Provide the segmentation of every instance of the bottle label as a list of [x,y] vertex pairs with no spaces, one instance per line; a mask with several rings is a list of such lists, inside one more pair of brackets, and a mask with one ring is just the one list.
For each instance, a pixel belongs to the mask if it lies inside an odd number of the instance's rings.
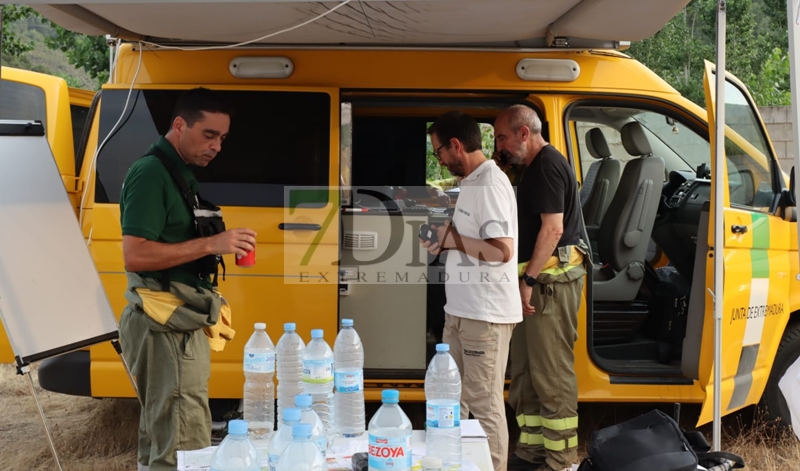
[[362,369],[357,371],[343,372],[334,372],[334,382],[335,392],[342,393],[355,393],[363,390],[363,373]]
[[280,455],[278,454],[274,454],[270,453],[268,456],[268,465],[269,471],[276,471],[278,462]]
[[273,373],[275,370],[275,353],[255,353],[245,352],[244,357],[244,372],[261,373]]
[[368,465],[370,469],[381,470],[410,470],[412,465],[411,440],[411,434],[400,437],[379,437],[369,433],[369,450]]
[[324,458],[326,458],[327,444],[327,438],[324,434],[323,436],[313,441],[319,450],[323,457]]
[[427,402],[426,407],[426,427],[443,428],[451,428],[460,426],[460,404],[440,405],[430,403],[432,402]]
[[321,360],[303,360],[303,383],[320,384],[325,384],[333,381],[333,359],[328,360],[325,359]]

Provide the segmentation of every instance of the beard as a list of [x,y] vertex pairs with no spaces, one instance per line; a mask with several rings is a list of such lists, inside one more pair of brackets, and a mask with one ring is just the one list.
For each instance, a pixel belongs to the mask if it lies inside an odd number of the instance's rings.
[[462,164],[455,161],[452,165],[448,165],[447,168],[451,175],[463,178],[465,175],[464,169]]

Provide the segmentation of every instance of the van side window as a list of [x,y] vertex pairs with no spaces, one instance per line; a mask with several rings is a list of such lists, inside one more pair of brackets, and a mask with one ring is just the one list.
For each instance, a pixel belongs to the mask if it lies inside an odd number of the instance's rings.
[[45,93],[43,89],[32,85],[3,79],[0,83],[0,119],[39,120],[43,123],[45,130],[47,130]]
[[772,181],[771,156],[762,128],[746,97],[738,87],[730,82],[726,81],[725,96],[725,112],[726,136],[725,143],[730,201],[732,206],[745,207],[762,211],[768,211],[775,197]]
[[[331,97],[325,93],[256,91],[221,91],[222,98],[230,104],[233,111],[230,131],[218,156],[205,168],[194,168],[200,184],[200,192],[207,199],[220,206],[284,207],[284,188],[288,186],[325,186],[329,181]],[[98,156],[96,202],[118,203],[122,183],[130,165],[144,154],[152,143],[169,130],[173,108],[181,90],[138,90],[133,93],[125,116]],[[99,119],[101,140],[111,131],[125,107],[128,90],[105,90]]]
[[88,118],[90,108],[85,106],[76,105],[72,104],[70,107],[73,136],[74,152],[77,157],[79,152],[84,132],[87,125],[87,116]]

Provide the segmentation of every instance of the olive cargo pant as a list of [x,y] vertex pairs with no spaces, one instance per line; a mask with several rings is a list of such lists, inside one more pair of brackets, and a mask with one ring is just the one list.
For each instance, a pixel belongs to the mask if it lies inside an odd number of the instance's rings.
[[584,281],[583,275],[570,279],[586,271],[581,267],[576,267],[578,273],[573,272],[568,276],[550,277],[550,283],[534,285],[531,300],[536,312],[526,317],[514,330],[510,346],[511,364],[511,384],[509,392],[509,404],[514,408],[521,433],[515,454],[522,459],[536,463],[546,462],[548,466],[555,470],[566,468],[577,461],[577,427],[578,423],[577,404],[577,382],[574,370],[573,344],[577,339],[577,313],[580,305]]
[[515,324],[499,324],[463,318],[445,314],[445,326],[443,334],[443,342],[449,344],[450,352],[458,367],[462,380],[461,412],[460,419],[467,420],[471,411],[487,434],[494,470],[505,471],[507,467],[508,449],[508,429],[505,412],[504,387],[506,366],[508,361],[510,339]]
[[210,348],[208,338],[202,329],[185,332],[173,331],[154,331],[149,328],[143,312],[133,309],[128,305],[120,318],[120,338],[125,358],[135,378],[143,406],[140,413],[138,448],[138,464],[150,467],[149,471],[174,471],[177,466],[177,451],[198,449],[210,446],[211,430],[211,416],[208,404],[208,383],[210,376]]

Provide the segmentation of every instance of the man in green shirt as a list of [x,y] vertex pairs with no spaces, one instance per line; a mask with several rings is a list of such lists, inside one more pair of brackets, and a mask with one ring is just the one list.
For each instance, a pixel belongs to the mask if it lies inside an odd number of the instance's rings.
[[[139,470],[159,471],[176,470],[178,449],[199,449],[210,445],[211,416],[208,404],[208,380],[210,376],[210,347],[203,328],[215,325],[220,315],[220,299],[212,285],[208,270],[193,269],[199,260],[212,260],[211,266],[216,266],[216,257],[225,254],[245,255],[256,247],[255,232],[246,228],[236,228],[203,237],[198,233],[195,215],[167,167],[171,166],[182,178],[195,199],[199,184],[190,166],[206,167],[219,153],[230,126],[230,111],[211,90],[199,88],[183,93],[175,108],[170,130],[149,149],[146,156],[133,163],[125,178],[120,198],[123,255],[129,283],[126,295],[129,303],[120,319],[120,335],[123,352],[136,379],[142,408],[140,416],[138,458]],[[205,312],[191,303],[196,297],[206,302],[215,312]],[[184,318],[179,318],[182,312],[190,313]]]

